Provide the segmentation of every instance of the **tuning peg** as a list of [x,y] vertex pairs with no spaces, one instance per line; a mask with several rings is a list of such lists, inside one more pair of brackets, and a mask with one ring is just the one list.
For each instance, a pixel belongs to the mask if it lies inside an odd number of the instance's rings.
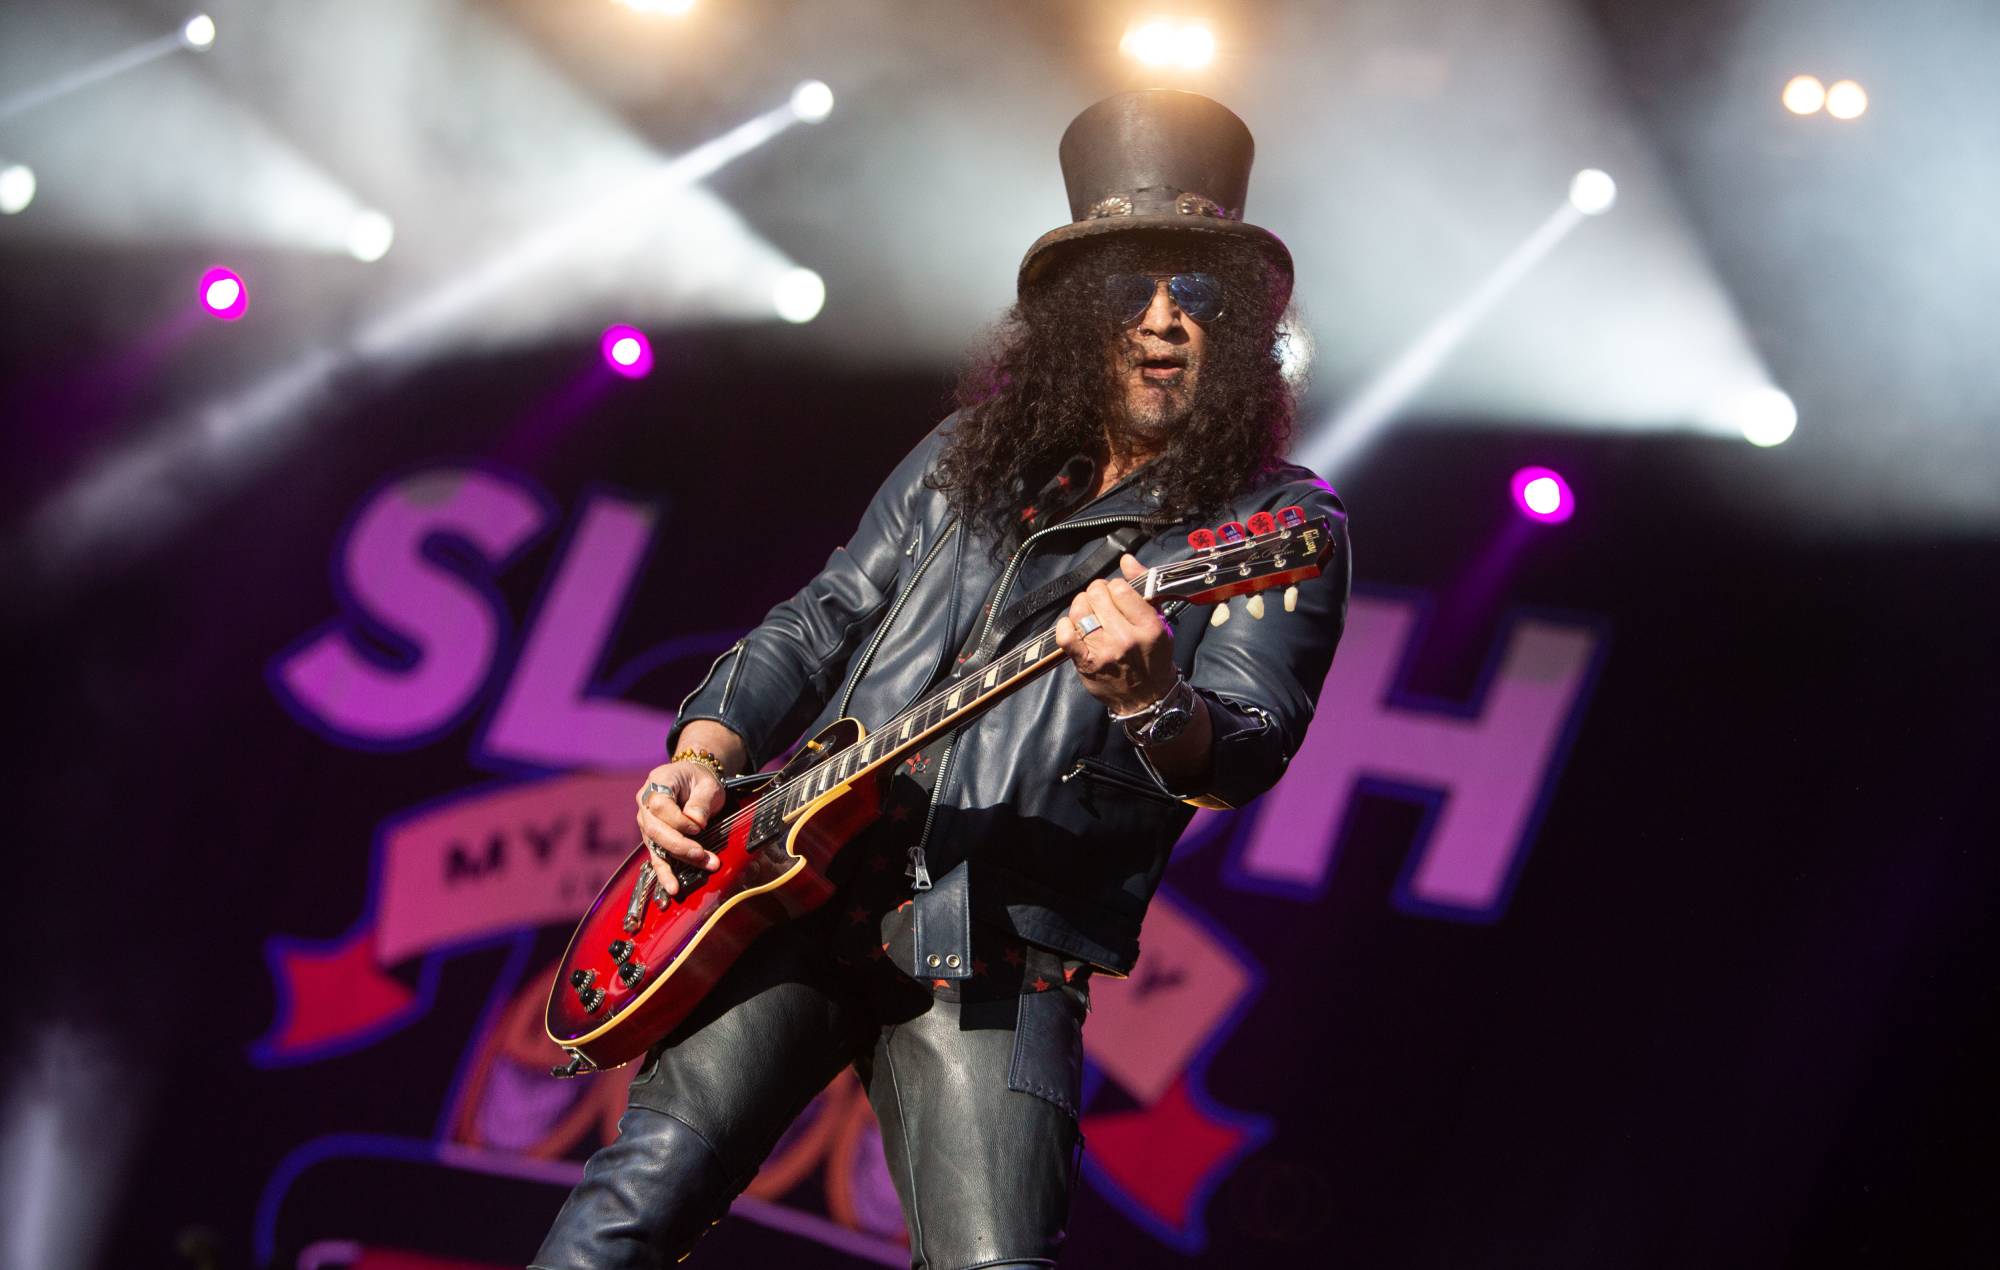
[[1246,601],[1245,607],[1248,614],[1253,620],[1261,620],[1266,612],[1262,594],[1253,594]]
[[1283,608],[1287,613],[1295,611],[1298,599],[1298,588],[1295,584],[1286,588],[1283,598]]
[[1274,532],[1278,527],[1276,518],[1270,513],[1261,511],[1251,516],[1246,523],[1250,532],[1255,535],[1261,535]]
[[1226,600],[1217,604],[1212,613],[1210,620],[1211,626],[1220,627],[1228,621],[1230,616],[1230,608]]

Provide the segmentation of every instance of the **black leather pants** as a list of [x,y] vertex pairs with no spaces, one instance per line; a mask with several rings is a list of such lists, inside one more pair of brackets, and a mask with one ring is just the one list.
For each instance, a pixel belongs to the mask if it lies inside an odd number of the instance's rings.
[[842,972],[827,954],[815,922],[776,929],[752,947],[691,1019],[653,1051],[633,1084],[618,1140],[594,1154],[533,1263],[536,1270],[659,1270],[681,1257],[751,1178],[784,1129],[843,1066],[853,1063],[873,1105],[909,1232],[913,1270],[962,1270],[1053,1265],[1064,1230],[1080,1144],[1077,1126],[1086,989],[1068,985],[1003,1001],[942,1002],[886,965]]

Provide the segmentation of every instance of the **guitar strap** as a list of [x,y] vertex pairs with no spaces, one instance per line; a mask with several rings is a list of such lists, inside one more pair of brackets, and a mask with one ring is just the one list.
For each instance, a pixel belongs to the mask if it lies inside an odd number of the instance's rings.
[[[986,639],[979,640],[980,625],[976,624],[958,658],[954,676],[969,673],[981,666],[995,654],[1007,635],[1041,610],[1080,591],[1144,539],[1145,532],[1137,526],[1126,526],[1106,536],[1089,555],[1073,569],[1046,584],[1016,598],[986,628]],[[981,613],[990,607],[993,597],[991,591]]]
[[[1015,599],[987,629],[983,642],[980,638],[982,623],[976,623],[956,661],[952,679],[974,672],[993,656],[1009,632],[1040,611],[1080,591],[1146,536],[1137,526],[1128,526],[1108,535],[1076,567],[1048,583]],[[907,763],[894,776],[906,797],[915,796],[927,804],[936,783],[937,765],[931,762]],[[956,729],[933,746],[939,750],[949,745],[956,735]],[[997,578],[980,613],[985,613],[999,584]]]
[[[975,623],[957,659],[951,679],[973,672],[992,657],[1008,633],[1045,608],[1077,593],[1144,538],[1144,532],[1137,527],[1126,527],[1106,536],[1077,566],[1047,584],[1016,598],[986,630],[984,641],[980,637],[983,623]],[[920,765],[907,763],[897,771],[895,778],[906,798],[914,794],[927,803],[936,779],[936,765],[925,761]],[[997,578],[980,612],[984,614],[999,583]],[[929,748],[942,749],[955,731]]]

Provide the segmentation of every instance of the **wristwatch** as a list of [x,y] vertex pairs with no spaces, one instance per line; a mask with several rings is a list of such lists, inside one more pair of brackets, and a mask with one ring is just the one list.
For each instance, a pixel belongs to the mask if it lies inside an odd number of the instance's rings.
[[1193,718],[1194,691],[1182,674],[1173,686],[1156,702],[1140,710],[1123,715],[1112,713],[1111,718],[1122,725],[1128,740],[1142,747],[1166,744],[1179,736]]

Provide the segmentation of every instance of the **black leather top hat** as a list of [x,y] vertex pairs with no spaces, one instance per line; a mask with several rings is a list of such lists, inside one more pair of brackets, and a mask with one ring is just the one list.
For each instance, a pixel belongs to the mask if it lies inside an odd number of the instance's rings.
[[1074,119],[1061,140],[1059,154],[1073,221],[1042,236],[1029,249],[1019,272],[1018,287],[1024,293],[1040,272],[1070,244],[1122,231],[1166,231],[1228,236],[1255,244],[1275,263],[1282,277],[1280,303],[1288,297],[1294,272],[1290,253],[1275,235],[1242,219],[1255,142],[1243,121],[1220,103],[1191,92],[1147,89],[1120,94],[1095,103]]

